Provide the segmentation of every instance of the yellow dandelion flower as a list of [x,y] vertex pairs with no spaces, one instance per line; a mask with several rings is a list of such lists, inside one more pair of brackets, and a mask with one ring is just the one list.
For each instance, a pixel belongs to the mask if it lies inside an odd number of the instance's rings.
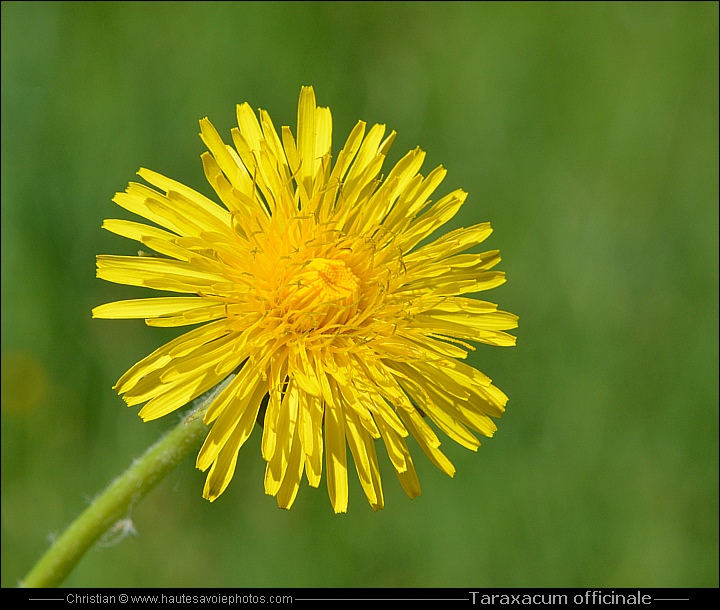
[[166,415],[226,380],[204,415],[205,423],[212,426],[197,458],[197,467],[208,473],[203,495],[212,502],[223,493],[233,476],[239,451],[257,421],[262,423],[262,456],[266,460],[265,489],[285,509],[293,504],[304,472],[310,486],[319,487],[324,459],[329,497],[336,513],[348,510],[348,446],[369,505],[378,511],[384,504],[375,440],[382,440],[402,486],[411,499],[422,492],[405,438],[411,434],[432,462],[451,477],[456,470],[439,448],[441,442],[429,422],[462,446],[475,450],[480,444],[473,432],[491,437],[508,398],[485,375],[461,361],[472,347],[467,341],[503,346],[515,345],[515,338],[503,331],[517,327],[517,316],[500,310],[492,303],[463,296],[503,284],[504,273],[491,270],[500,260],[499,252],[462,253],[490,235],[490,223],[457,229],[425,245],[418,245],[456,214],[467,195],[459,189],[433,202],[430,198],[447,173],[441,166],[424,176],[419,173],[425,154],[418,148],[408,152],[383,179],[379,173],[396,132],[385,135],[385,126],[358,122],[332,165],[330,109],[317,106],[313,88],[303,87],[299,99],[297,140],[287,126],[278,134],[268,114],[260,109],[259,119],[247,103],[237,106],[238,127],[231,130],[234,147],[226,145],[207,118],[200,121],[201,137],[209,150],[201,156],[206,176],[225,208],[180,183],[143,168],[138,174],[153,187],[132,183],[113,202],[158,226],[114,219],[104,221],[104,229],[140,242],[161,256],[97,256],[97,276],[108,281],[189,295],[118,301],[94,308],[93,317],[117,319],[143,318],[149,326],[169,327],[202,324],[156,350],[125,373],[114,387],[131,407],[145,402],[139,414],[146,422]]

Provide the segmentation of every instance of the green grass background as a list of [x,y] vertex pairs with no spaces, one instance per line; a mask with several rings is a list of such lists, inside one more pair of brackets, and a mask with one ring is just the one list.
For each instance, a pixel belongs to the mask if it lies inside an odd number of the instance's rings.
[[204,478],[188,458],[131,513],[137,535],[89,552],[66,582],[67,586],[591,587],[718,586],[718,3],[487,4],[483,3],[124,3],[2,2],[2,586],[14,587],[48,545],[109,481],[176,420],[172,417],[144,425],[110,388],[129,366],[176,334],[132,321],[91,320],[90,309],[100,303],[152,294],[94,279],[95,253],[134,254],[138,245],[100,230],[103,218],[132,217],[110,202],[143,165],[211,194],[202,174],[197,120],[208,115],[228,142],[236,102],[268,109],[277,125],[294,125],[300,85],[314,85],[319,103],[333,110],[336,153],[357,119],[384,123],[398,132],[390,162],[418,145],[428,152],[425,172],[442,163],[449,171],[441,193],[462,187],[471,194],[452,227],[490,220],[496,230],[485,245],[502,250],[508,283],[485,296],[521,317],[516,349],[480,347],[471,359],[511,397],[498,433],[474,454],[448,441],[442,445],[459,470],[453,480],[440,473],[414,448],[424,495],[412,502],[405,497],[386,457],[382,462],[387,508],[376,514],[369,508],[353,471],[349,514],[334,516],[323,484],[318,491],[303,485],[292,511],[281,511],[263,489],[258,430],[241,452],[236,476],[226,493],[212,505],[200,497]]

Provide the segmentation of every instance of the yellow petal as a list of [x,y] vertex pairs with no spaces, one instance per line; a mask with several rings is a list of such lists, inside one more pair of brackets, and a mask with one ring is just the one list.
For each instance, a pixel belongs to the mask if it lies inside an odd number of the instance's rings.
[[219,303],[210,299],[198,297],[158,297],[154,298],[118,301],[98,306],[91,311],[94,318],[117,319],[125,319],[148,318],[168,316],[199,309],[211,307]]
[[344,418],[342,406],[339,402],[326,405],[325,410],[325,426],[326,472],[329,497],[335,513],[347,512],[348,496],[347,461]]

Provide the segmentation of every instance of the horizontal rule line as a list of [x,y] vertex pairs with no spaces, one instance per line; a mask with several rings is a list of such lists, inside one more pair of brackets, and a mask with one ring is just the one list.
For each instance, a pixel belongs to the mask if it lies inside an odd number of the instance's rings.
[[297,601],[469,601],[470,598],[293,598]]

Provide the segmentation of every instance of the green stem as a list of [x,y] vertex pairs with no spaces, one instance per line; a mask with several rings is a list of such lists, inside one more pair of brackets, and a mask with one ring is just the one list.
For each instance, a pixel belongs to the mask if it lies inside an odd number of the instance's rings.
[[113,482],[67,529],[30,571],[21,583],[22,587],[54,587],[60,585],[95,542],[113,525],[128,514],[129,510],[156,484],[166,476],[174,467],[196,447],[208,431],[201,417],[190,417],[181,421],[178,425],[167,433],[140,458],[133,462],[129,469]]

